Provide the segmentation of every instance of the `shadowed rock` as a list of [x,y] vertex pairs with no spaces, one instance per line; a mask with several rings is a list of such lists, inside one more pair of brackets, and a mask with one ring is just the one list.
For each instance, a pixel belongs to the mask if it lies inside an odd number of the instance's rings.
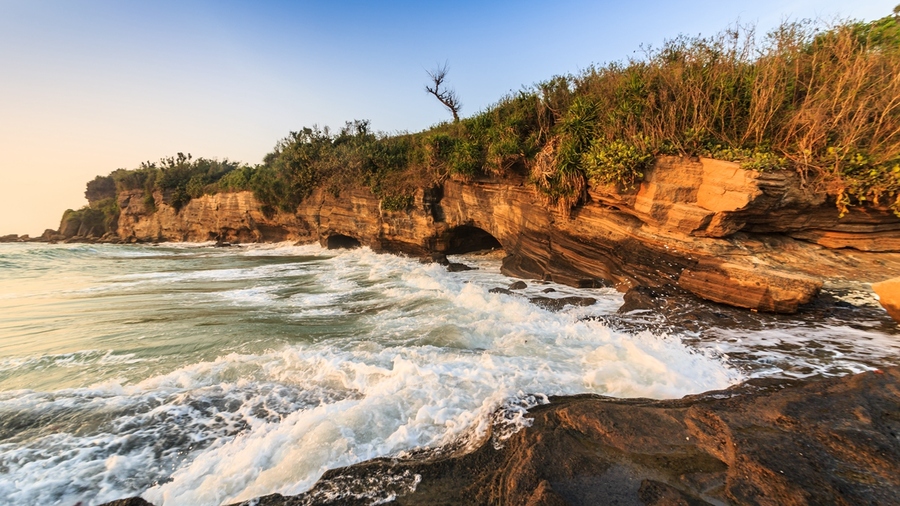
[[566,305],[581,306],[589,306],[596,303],[596,299],[589,297],[570,296],[568,297],[556,298],[542,297],[538,296],[529,299],[532,303],[538,306],[551,311],[561,311]]
[[510,290],[523,290],[527,288],[528,286],[525,282],[521,281],[517,281],[512,283],[511,283],[508,288]]

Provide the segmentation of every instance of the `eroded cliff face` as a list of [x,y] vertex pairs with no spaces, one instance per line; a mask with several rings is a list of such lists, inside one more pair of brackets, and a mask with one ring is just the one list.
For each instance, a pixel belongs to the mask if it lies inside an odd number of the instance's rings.
[[198,242],[219,240],[233,242],[294,241],[308,239],[308,231],[303,221],[293,214],[283,213],[267,216],[262,212],[261,207],[250,192],[223,193],[192,199],[179,211],[165,203],[161,195],[154,195],[156,210],[148,209],[143,190],[122,192],[117,198],[120,210],[117,233],[122,240],[155,241],[185,241]]
[[146,210],[141,192],[120,194],[119,236],[123,239],[192,241],[223,240],[236,242],[284,240],[338,244],[340,238],[352,238],[375,250],[436,258],[489,243],[482,230],[497,240],[508,255],[502,264],[505,274],[550,280],[576,286],[614,285],[622,291],[637,286],[675,285],[705,299],[757,310],[792,312],[815,296],[826,280],[879,281],[900,274],[900,220],[887,209],[867,208],[839,217],[836,208],[819,193],[804,188],[795,173],[762,173],[742,169],[736,164],[711,159],[658,158],[639,186],[626,192],[613,188],[591,188],[589,200],[567,217],[540,201],[523,177],[465,182],[447,180],[440,188],[420,189],[410,210],[382,211],[379,199],[366,189],[346,190],[337,197],[321,189],[303,202],[294,214],[264,215],[250,192],[220,194],[194,199],[179,212],[157,199],[157,212]]

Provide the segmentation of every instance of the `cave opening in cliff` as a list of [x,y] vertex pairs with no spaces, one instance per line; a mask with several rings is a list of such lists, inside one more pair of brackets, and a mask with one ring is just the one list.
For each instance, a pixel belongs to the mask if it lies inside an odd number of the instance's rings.
[[502,249],[502,245],[493,235],[482,229],[474,226],[466,225],[462,225],[449,230],[445,236],[447,244],[446,254],[463,254],[477,251]]
[[336,234],[328,237],[326,241],[326,245],[327,249],[352,249],[361,247],[360,241],[355,238],[346,235]]

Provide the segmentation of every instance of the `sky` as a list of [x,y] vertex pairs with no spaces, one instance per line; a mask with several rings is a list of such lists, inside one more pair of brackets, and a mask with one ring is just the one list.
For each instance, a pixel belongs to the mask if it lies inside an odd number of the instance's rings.
[[63,211],[83,207],[85,183],[97,176],[180,153],[257,164],[288,132],[316,124],[339,129],[347,120],[368,119],[375,131],[419,131],[451,117],[424,89],[428,70],[449,63],[448,81],[462,99],[462,117],[482,111],[508,93],[561,74],[576,73],[590,66],[638,56],[642,45],[657,45],[680,34],[709,36],[736,22],[753,23],[763,32],[785,20],[849,18],[867,20],[888,16],[897,1],[862,0],[652,1],[384,1],[378,2],[340,1],[0,0],[0,235],[11,233],[39,235],[47,228],[57,228]]

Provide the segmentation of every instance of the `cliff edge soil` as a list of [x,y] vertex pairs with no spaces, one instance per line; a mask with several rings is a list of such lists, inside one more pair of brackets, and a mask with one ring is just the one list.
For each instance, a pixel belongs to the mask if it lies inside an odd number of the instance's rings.
[[790,313],[811,300],[825,284],[847,281],[876,282],[900,275],[900,220],[887,207],[858,207],[842,218],[823,192],[805,188],[796,172],[762,172],[742,169],[738,164],[703,158],[660,157],[636,187],[627,191],[611,187],[590,188],[588,200],[566,216],[537,197],[523,175],[468,181],[447,180],[441,186],[418,190],[411,207],[401,211],[382,210],[380,199],[366,189],[346,189],[337,196],[323,189],[317,190],[292,213],[265,214],[250,192],[222,193],[193,199],[178,211],[160,194],[155,195],[155,210],[147,209],[142,191],[123,192],[118,195],[119,215],[115,241],[217,241],[242,242],[281,241],[318,242],[325,246],[359,243],[377,251],[396,252],[440,260],[446,255],[486,247],[500,247],[507,253],[502,272],[517,277],[543,279],[576,286],[612,285],[623,291],[640,286],[675,286],[707,300],[755,310]]

